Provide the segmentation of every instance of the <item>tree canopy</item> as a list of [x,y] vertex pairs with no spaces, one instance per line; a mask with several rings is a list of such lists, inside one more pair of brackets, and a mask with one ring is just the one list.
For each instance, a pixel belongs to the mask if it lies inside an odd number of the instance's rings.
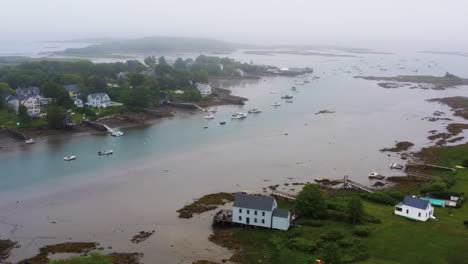
[[296,198],[296,209],[298,213],[302,215],[307,216],[314,218],[321,218],[327,215],[327,210],[326,212],[327,207],[325,199],[321,193],[319,186],[315,184],[306,184]]

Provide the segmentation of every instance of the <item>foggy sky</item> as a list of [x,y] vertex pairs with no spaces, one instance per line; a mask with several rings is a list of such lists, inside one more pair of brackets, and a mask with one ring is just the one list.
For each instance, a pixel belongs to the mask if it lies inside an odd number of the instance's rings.
[[468,0],[320,0],[186,0],[0,0],[0,32],[2,39],[17,40],[23,39],[46,40],[58,40],[97,37],[187,36],[196,37],[207,37],[230,41],[249,43],[302,44],[344,44],[368,46],[377,45],[423,46],[420,48],[433,48],[442,47],[463,49],[468,46]]

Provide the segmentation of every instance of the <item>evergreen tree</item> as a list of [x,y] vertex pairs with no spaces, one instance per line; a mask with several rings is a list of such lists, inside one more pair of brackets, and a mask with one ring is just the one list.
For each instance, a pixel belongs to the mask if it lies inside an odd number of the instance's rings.
[[327,210],[326,212],[327,207],[325,199],[321,193],[319,186],[315,184],[306,184],[296,198],[296,211],[300,214],[305,216],[309,216],[313,218],[324,218],[327,214]]
[[357,224],[361,223],[363,219],[365,214],[361,200],[357,197],[353,197],[348,203],[347,208],[347,213],[351,224]]
[[27,110],[26,106],[22,105],[21,104],[18,108],[18,116],[21,123],[25,124],[29,124],[31,120],[31,119],[27,111]]

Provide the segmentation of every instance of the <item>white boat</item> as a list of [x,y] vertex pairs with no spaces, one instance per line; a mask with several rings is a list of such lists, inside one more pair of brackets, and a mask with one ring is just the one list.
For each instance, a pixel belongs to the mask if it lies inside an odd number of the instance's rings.
[[245,113],[239,112],[238,113],[231,115],[231,119],[243,119],[247,117],[247,115]]
[[403,169],[404,167],[405,166],[400,164],[394,163],[392,163],[389,165],[391,169]]
[[372,172],[368,174],[369,178],[374,179],[384,179],[385,177],[385,176],[378,174],[380,173],[374,172]]
[[123,132],[119,131],[112,133],[111,136],[118,137],[122,136],[125,134]]
[[276,102],[274,103],[270,106],[275,106],[276,107],[281,105],[282,104]]
[[380,174],[376,172],[372,172],[367,175],[370,177],[375,177],[380,175]]
[[214,119],[214,115],[210,114],[203,117],[205,119]]
[[65,159],[63,160],[68,161],[74,160],[78,157],[74,156],[68,156],[63,158]]
[[248,109],[248,113],[261,113],[261,110],[257,109],[258,108],[254,108],[249,110]]
[[218,111],[217,108],[213,107],[209,109],[210,112],[215,113]]
[[98,155],[109,155],[113,154],[113,150],[105,150],[104,151],[100,151],[99,150]]
[[26,140],[25,139],[25,144],[31,144],[35,143],[35,140],[31,138]]
[[281,99],[291,99],[294,97],[291,95],[285,94],[287,95],[281,96]]

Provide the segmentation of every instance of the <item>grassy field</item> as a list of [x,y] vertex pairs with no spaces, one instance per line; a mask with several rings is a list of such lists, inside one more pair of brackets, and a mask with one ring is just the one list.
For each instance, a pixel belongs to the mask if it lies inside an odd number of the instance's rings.
[[[393,207],[362,200],[366,213],[380,219],[382,223],[378,224],[366,223],[365,225],[372,228],[372,233],[367,237],[358,237],[351,232],[352,226],[344,222],[331,220],[319,220],[321,226],[302,225],[301,227],[292,227],[288,232],[255,229],[243,230],[234,234],[234,239],[241,242],[246,250],[248,263],[275,263],[313,263],[314,259],[321,257],[318,250],[299,250],[291,246],[291,241],[295,239],[309,241],[312,246],[322,242],[324,234],[334,231],[340,231],[344,236],[339,243],[348,246],[340,247],[343,257],[343,263],[382,264],[425,264],[429,263],[448,264],[461,264],[468,263],[468,229],[463,225],[463,221],[468,219],[468,204],[459,209],[445,208],[435,208],[434,215],[439,219],[425,222],[412,221],[392,214]],[[444,147],[433,149],[433,153],[437,156],[437,164],[453,166],[458,165],[468,157],[468,144],[456,147]],[[468,170],[460,169],[455,175],[456,181],[455,185],[451,187],[449,191],[468,192]],[[357,249],[368,255],[367,259],[360,261],[352,261],[348,256],[355,254]],[[452,172],[433,171],[433,174],[443,178],[449,176]],[[356,194],[346,194],[341,197],[332,198],[338,201]],[[291,208],[293,204],[281,202],[280,207]],[[348,241],[359,246],[349,245]]]

